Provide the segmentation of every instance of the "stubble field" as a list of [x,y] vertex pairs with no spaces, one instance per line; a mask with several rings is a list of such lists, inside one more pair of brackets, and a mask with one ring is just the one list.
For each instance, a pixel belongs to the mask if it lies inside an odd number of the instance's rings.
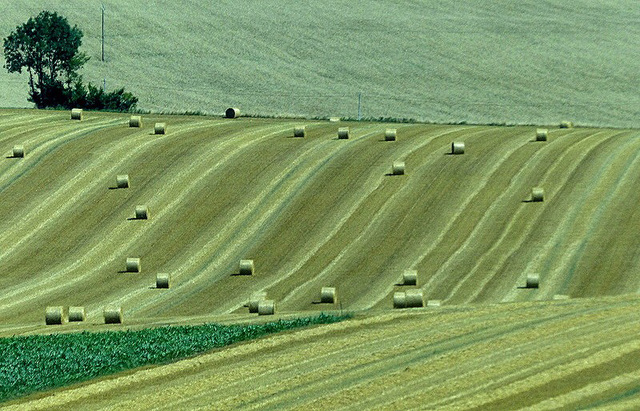
[[[463,408],[490,403],[532,405],[557,395],[569,404],[637,400],[638,368],[635,362],[638,278],[638,191],[633,188],[640,172],[638,130],[596,128],[550,129],[548,142],[534,142],[536,128],[275,120],[176,116],[144,116],[145,128],[128,128],[128,116],[86,112],[84,121],[71,121],[67,112],[1,110],[0,140],[5,148],[0,167],[1,257],[0,335],[124,328],[102,324],[102,307],[116,303],[124,308],[125,328],[214,321],[244,322],[258,319],[244,306],[252,292],[263,291],[277,303],[277,316],[288,317],[330,311],[354,312],[355,320],[269,338],[172,365],[141,370],[61,392],[41,401],[79,401],[88,408],[110,406],[148,392],[166,405],[183,400],[189,407],[203,404],[307,407],[324,408],[323,396],[339,405],[396,408]],[[44,326],[44,308],[49,305],[86,306],[89,319],[83,325]],[[426,300],[440,300],[442,305],[406,312],[392,309],[394,291],[420,287]],[[239,259],[253,258],[257,267],[254,276],[237,276]],[[418,270],[418,287],[398,286],[404,269]],[[338,303],[319,304],[322,286],[337,287]],[[171,272],[174,284],[169,290],[155,289],[155,274]],[[124,273],[126,257],[141,257],[141,273]],[[540,289],[523,289],[527,273],[540,273]],[[529,201],[532,186],[544,187],[546,200],[537,204]],[[114,190],[117,174],[130,174],[131,188]],[[133,220],[136,204],[149,206],[149,220]],[[406,161],[406,175],[388,175],[395,160]],[[449,155],[451,141],[465,141],[465,155]],[[152,135],[155,121],[167,122],[167,135]],[[12,145],[24,144],[26,158],[11,158]],[[387,127],[398,128],[398,141],[383,141]],[[305,123],[308,136],[294,139],[293,127]],[[337,128],[350,126],[351,139],[337,140]],[[220,377],[219,361],[228,361],[232,377]],[[194,377],[217,390],[192,388]],[[551,392],[547,388],[552,381],[566,381]],[[35,408],[38,398],[22,400]],[[184,381],[185,394],[175,393]]]

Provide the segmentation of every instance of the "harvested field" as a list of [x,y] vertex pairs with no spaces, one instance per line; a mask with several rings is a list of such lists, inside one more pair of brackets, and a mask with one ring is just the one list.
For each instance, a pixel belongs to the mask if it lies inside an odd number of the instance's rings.
[[149,367],[69,388],[54,391],[55,395],[37,395],[12,404],[14,408],[55,409],[192,409],[214,405],[216,409],[325,409],[328,402],[332,409],[424,409],[437,410],[534,408],[539,409],[581,409],[596,405],[606,409],[632,409],[640,406],[640,399],[635,393],[640,382],[639,299],[634,296],[603,299],[578,299],[548,303],[538,302],[430,309],[408,312],[379,313],[370,317],[357,317],[348,321],[265,338],[163,366]]
[[[640,284],[640,242],[635,229],[640,223],[640,192],[634,188],[640,171],[640,130],[625,129],[549,127],[549,142],[535,143],[536,126],[507,127],[394,124],[402,138],[390,145],[380,138],[389,124],[344,121],[351,138],[338,141],[334,122],[307,121],[305,138],[292,138],[291,131],[300,121],[286,120],[146,115],[146,123],[170,122],[172,132],[160,138],[149,138],[149,130],[125,127],[128,117],[118,114],[85,112],[83,122],[68,121],[68,111],[0,110],[0,140],[8,150],[17,143],[29,147],[29,155],[19,160],[6,156],[0,160],[0,271],[4,279],[0,301],[0,336],[85,330],[123,329],[123,325],[105,325],[102,311],[105,306],[122,306],[126,328],[209,321],[242,322],[318,313],[328,306],[319,303],[318,291],[329,284],[340,292],[333,308],[357,313],[354,321],[256,341],[257,365],[244,364],[242,354],[237,357],[238,381],[277,358],[312,353],[307,368],[283,370],[283,379],[292,381],[291,393],[277,393],[277,380],[253,378],[248,385],[197,395],[176,396],[165,404],[192,406],[214,400],[230,407],[255,403],[257,407],[322,407],[317,393],[325,389],[336,406],[356,397],[367,408],[379,400],[390,407],[417,406],[429,394],[419,384],[434,388],[429,409],[489,404],[498,408],[512,401],[544,401],[543,393],[550,389],[567,404],[595,403],[637,382],[639,369],[626,356],[634,352]],[[417,270],[426,308],[393,309],[393,292],[407,290],[398,275],[407,270]],[[85,306],[86,320],[45,327],[44,306]],[[259,317],[245,306],[257,292],[276,303],[275,315]],[[401,178],[388,178],[389,164],[399,158],[406,159],[411,172]],[[124,407],[136,392],[134,384],[106,395]],[[470,375],[445,396],[440,375]],[[123,272],[125,259],[131,255],[144,261],[144,271],[133,274]],[[138,204],[148,205],[154,216],[143,223],[130,218]],[[135,177],[130,189],[114,189],[114,176],[125,172]],[[238,261],[251,257],[258,270],[252,275],[238,275]],[[171,273],[171,289],[162,291],[153,286],[156,273]],[[488,348],[504,343],[515,355],[497,360]],[[473,149],[460,156],[449,155],[452,141],[463,141]],[[185,370],[147,385],[176,380],[177,387],[191,378]],[[353,350],[326,352],[313,347],[329,340],[326,348],[364,344]],[[530,203],[531,187],[545,187],[545,202]],[[584,358],[593,358],[594,372],[579,380]],[[539,288],[525,288],[528,273],[540,274]],[[207,360],[198,372],[212,379],[216,367]],[[377,378],[388,378],[388,391],[369,392],[382,384]],[[616,379],[608,370],[611,365],[627,370]],[[273,338],[291,338],[292,345],[268,342]],[[152,395],[145,382],[139,388],[140,396]],[[568,374],[572,383],[550,384]],[[597,395],[578,393],[592,384]],[[249,343],[230,350],[254,349]],[[452,347],[450,355],[434,347]],[[378,353],[366,360],[364,352]]]
[[[120,127],[122,115],[90,113],[83,122],[66,122],[61,112],[2,111],[2,140],[30,144],[32,153],[19,162],[6,157],[0,165],[0,240],[6,245],[0,252],[0,268],[6,288],[0,298],[0,318],[14,323],[38,324],[43,305],[78,305],[82,296],[90,323],[104,304],[119,302],[133,318],[218,315],[242,312],[252,293],[265,290],[281,312],[316,311],[317,290],[330,283],[339,289],[342,309],[390,308],[399,274],[408,268],[418,270],[425,300],[437,299],[447,304],[549,300],[556,294],[589,297],[623,294],[640,289],[638,242],[632,229],[640,217],[634,210],[640,196],[632,187],[640,171],[638,131],[582,128],[550,130],[553,140],[543,146],[532,141],[533,127],[403,125],[403,138],[392,145],[379,142],[384,123],[346,123],[353,131],[351,140],[339,142],[329,121],[309,124],[306,139],[291,139],[292,121],[242,118],[232,122],[207,117],[175,117],[173,133],[162,139],[148,139],[148,131]],[[157,272],[169,272],[180,293],[162,294],[148,288]],[[385,178],[389,164],[400,157],[413,164],[410,174],[401,179]],[[141,276],[119,275],[126,257],[137,257],[146,263]],[[121,169],[136,176],[136,183],[126,190],[113,190],[113,177]],[[452,139],[469,141],[475,150],[462,156],[447,156]],[[131,219],[131,210],[143,203],[157,211],[142,225]],[[238,262],[250,255],[259,269],[253,276],[238,276]],[[520,289],[531,271],[545,280],[537,290]],[[548,200],[528,204],[532,186],[544,186]],[[48,117],[34,128],[32,118]]]

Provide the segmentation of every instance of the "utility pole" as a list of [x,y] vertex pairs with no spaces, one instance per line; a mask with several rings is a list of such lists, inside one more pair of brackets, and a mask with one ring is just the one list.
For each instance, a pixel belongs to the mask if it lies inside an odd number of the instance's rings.
[[361,104],[361,100],[362,94],[360,91],[358,94],[358,121],[360,121],[362,117]]
[[103,3],[101,5],[101,18],[102,26],[101,24],[102,29],[101,34],[101,46],[102,44],[101,53],[101,61],[104,62],[105,60],[105,49],[104,45],[105,37],[105,7]]

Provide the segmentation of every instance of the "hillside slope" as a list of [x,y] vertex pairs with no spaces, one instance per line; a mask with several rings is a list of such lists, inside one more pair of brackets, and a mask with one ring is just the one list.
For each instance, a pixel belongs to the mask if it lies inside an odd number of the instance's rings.
[[[405,269],[417,269],[425,300],[441,300],[444,305],[549,300],[558,294],[574,297],[595,297],[635,293],[639,290],[640,240],[637,235],[639,191],[634,188],[640,172],[640,131],[604,129],[551,129],[548,142],[534,142],[534,127],[398,125],[398,142],[384,141],[385,124],[308,122],[306,138],[292,138],[294,122],[286,120],[230,120],[202,117],[145,117],[145,128],[128,128],[126,116],[90,112],[82,122],[68,120],[68,112],[0,111],[0,141],[7,157],[0,160],[0,267],[4,286],[0,298],[0,322],[7,333],[42,324],[45,305],[87,306],[90,324],[100,324],[103,305],[122,304],[127,322],[138,323],[248,313],[245,304],[253,292],[265,291],[283,314],[303,311],[392,309],[393,292],[411,288],[398,284]],[[321,287],[337,287],[338,303],[319,304]],[[253,258],[257,268],[254,276],[238,276],[238,261]],[[171,273],[174,283],[170,290],[155,289],[156,273]],[[141,257],[142,273],[123,273],[127,257]],[[529,273],[540,274],[540,289],[522,289]],[[528,202],[533,186],[545,188],[545,202]],[[388,175],[394,160],[406,161],[406,175]],[[452,140],[465,141],[465,155],[448,155]],[[117,174],[129,174],[132,187],[114,190]],[[133,219],[136,205],[149,206],[149,220]],[[9,157],[13,144],[25,145],[26,158]],[[167,135],[153,135],[152,123],[167,121]],[[351,139],[337,140],[337,127],[350,125]]]
[[155,409],[240,409],[359,410],[363,409],[416,410],[533,409],[537,410],[582,409],[620,410],[637,409],[640,404],[640,343],[638,339],[640,301],[634,296],[535,303],[517,303],[385,313],[326,326],[273,336],[167,365],[137,370],[13,402],[7,409]]
[[[91,58],[83,73],[85,80],[101,85],[105,79],[108,90],[123,86],[139,97],[141,109],[220,113],[229,106],[238,106],[245,112],[254,114],[357,117],[358,93],[362,92],[362,114],[366,117],[399,117],[441,122],[555,124],[567,119],[584,125],[640,127],[640,99],[637,89],[640,61],[636,58],[640,43],[640,11],[635,0],[596,2],[588,0],[517,1],[487,0],[464,3],[452,0],[375,2],[359,3],[337,0],[315,3],[274,0],[252,4],[226,0],[213,2],[160,0],[152,2],[111,0],[96,2],[51,0],[24,0],[7,2],[0,17],[0,36],[4,37],[30,17],[45,9],[58,11],[85,32],[83,49]],[[0,107],[27,107],[27,78],[0,70]],[[101,62],[101,3],[105,4],[106,62]]]

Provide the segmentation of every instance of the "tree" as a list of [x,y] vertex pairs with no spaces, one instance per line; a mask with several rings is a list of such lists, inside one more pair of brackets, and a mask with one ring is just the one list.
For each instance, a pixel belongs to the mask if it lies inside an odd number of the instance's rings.
[[136,105],[139,99],[122,88],[109,93],[91,84],[86,89],[78,72],[89,59],[85,54],[79,51],[82,41],[83,33],[77,26],[71,27],[67,19],[54,12],[43,11],[35,17],[31,18],[4,39],[5,68],[11,73],[21,73],[24,68],[29,74],[29,84],[30,88],[28,101],[34,102],[37,108],[60,107],[70,108],[74,107],[91,109],[121,111],[131,111]]
[[54,12],[42,11],[37,17],[31,18],[4,39],[4,51],[6,62],[5,68],[10,72],[22,73],[25,68],[29,74],[29,101],[33,102],[39,108],[56,106],[64,103],[71,89],[73,83],[79,79],[77,72],[89,59],[84,53],[77,51],[82,43],[83,34],[77,26],[71,27],[66,19]]

